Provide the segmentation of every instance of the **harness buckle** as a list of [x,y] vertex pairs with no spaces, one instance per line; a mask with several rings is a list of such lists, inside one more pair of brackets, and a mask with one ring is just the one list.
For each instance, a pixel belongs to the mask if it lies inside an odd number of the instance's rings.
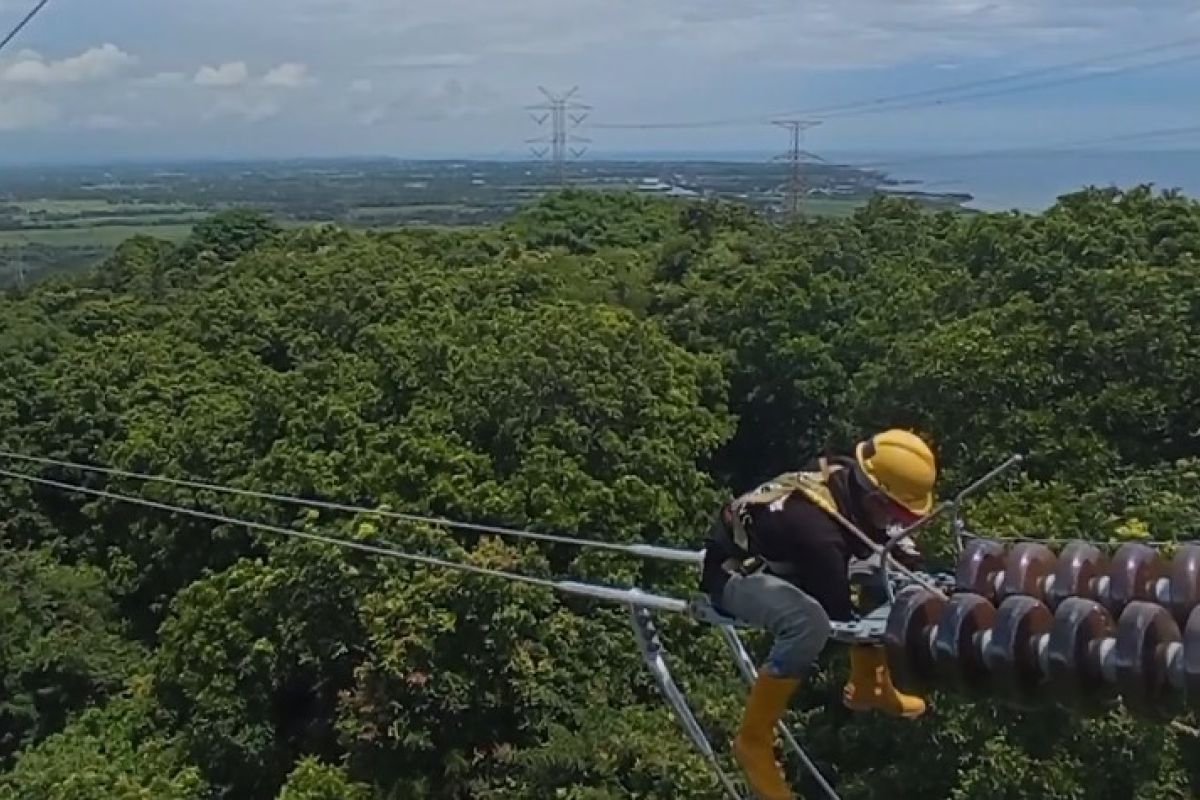
[[722,562],[721,566],[723,570],[730,574],[734,574],[744,577],[754,574],[762,570],[766,565],[762,558],[751,556],[743,559],[733,557],[729,558]]

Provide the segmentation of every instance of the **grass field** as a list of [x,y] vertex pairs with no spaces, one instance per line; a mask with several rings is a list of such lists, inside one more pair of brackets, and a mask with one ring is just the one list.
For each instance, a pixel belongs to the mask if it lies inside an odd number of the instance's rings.
[[[23,200],[0,201],[0,286],[11,284],[19,268],[25,275],[77,270],[99,262],[126,239],[140,234],[178,243],[188,237],[194,225],[222,208],[243,202],[245,187],[241,176],[236,177],[237,202],[217,193],[198,193],[195,203],[173,202],[174,196],[157,196],[166,202],[129,202],[127,193],[115,198],[54,199],[26,193]],[[401,191],[390,186],[387,191],[339,195],[327,210],[309,195],[289,206],[290,201],[273,196],[258,203],[243,203],[270,213],[283,228],[307,225],[311,219],[329,218],[356,229],[399,230],[412,225],[445,229],[497,219],[516,205],[531,202],[545,191],[545,186],[518,175],[515,181],[498,189],[489,185],[470,195]],[[854,197],[841,195],[804,197],[801,212],[808,217],[847,218],[868,201],[868,196]],[[926,206],[937,210],[940,203]]]
[[[0,204],[7,207],[10,225],[14,220],[20,229],[0,230],[0,255],[7,259],[32,259],[36,262],[54,263],[53,251],[61,251],[64,262],[76,263],[80,258],[99,257],[132,236],[147,235],[178,242],[190,234],[193,224],[209,215],[194,206],[184,204],[111,202],[106,199],[59,199],[39,198]],[[40,251],[36,255],[28,251]]]
[[15,231],[0,231],[0,248],[11,248],[26,244],[34,244],[51,247],[113,248],[126,239],[136,235],[146,235],[178,242],[183,239],[192,231],[192,224],[141,225],[113,225],[30,229]]
[[206,212],[194,211],[169,214],[160,214],[156,213],[132,216],[111,216],[99,217],[87,216],[47,221],[32,220],[25,223],[32,229],[52,229],[98,227],[116,225],[134,227],[149,227],[162,225],[193,224],[209,216]]
[[848,217],[858,208],[866,204],[866,199],[853,199],[814,197],[805,197],[802,202],[801,208],[802,212],[813,216],[834,217]]
[[93,200],[73,199],[39,199],[14,202],[7,205],[18,207],[27,214],[86,214],[122,212],[145,213],[157,212],[169,214],[173,213],[195,211],[194,207],[181,204],[135,203],[112,203],[107,200],[97,199]]

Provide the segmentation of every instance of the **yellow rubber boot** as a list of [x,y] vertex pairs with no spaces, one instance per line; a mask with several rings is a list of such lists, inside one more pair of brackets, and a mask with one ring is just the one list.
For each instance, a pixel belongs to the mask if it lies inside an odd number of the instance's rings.
[[926,711],[924,699],[899,692],[892,683],[883,647],[868,645],[857,645],[850,648],[851,670],[849,680],[844,688],[843,699],[845,706],[856,711],[878,710],[891,715],[907,718],[919,717]]
[[789,701],[799,684],[799,680],[777,678],[760,671],[747,700],[742,721],[732,745],[733,755],[745,773],[752,790],[764,800],[794,800],[794,796],[787,784],[774,753],[775,725],[787,709]]

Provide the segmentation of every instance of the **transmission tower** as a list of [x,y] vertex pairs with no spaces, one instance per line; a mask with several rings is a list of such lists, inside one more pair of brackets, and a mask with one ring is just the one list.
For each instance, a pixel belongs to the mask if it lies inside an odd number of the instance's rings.
[[18,240],[15,263],[16,269],[16,282],[18,289],[23,291],[26,287],[26,251],[27,243],[22,240]]
[[801,149],[802,131],[820,124],[819,121],[789,119],[774,121],[772,124],[789,129],[790,135],[790,147],[787,153],[778,156],[773,160],[789,162],[790,166],[790,174],[786,189],[787,203],[790,217],[794,222],[801,217],[801,205],[804,194],[803,178],[801,166],[804,156],[820,160],[818,156]]
[[586,147],[572,147],[577,143],[586,143],[591,141],[570,132],[585,120],[591,107],[572,100],[579,87],[574,87],[565,94],[557,95],[540,86],[539,90],[547,98],[548,102],[528,107],[531,112],[538,111],[545,112],[539,115],[531,113],[533,119],[540,127],[550,120],[551,130],[549,135],[527,140],[531,144],[549,144],[549,147],[531,148],[534,155],[540,159],[550,153],[558,183],[562,186],[566,181],[565,165],[568,157],[579,159],[586,151]]

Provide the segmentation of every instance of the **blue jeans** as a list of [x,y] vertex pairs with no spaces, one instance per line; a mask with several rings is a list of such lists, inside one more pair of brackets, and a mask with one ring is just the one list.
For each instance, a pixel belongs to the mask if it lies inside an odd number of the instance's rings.
[[717,603],[729,614],[753,626],[767,630],[774,636],[774,642],[763,668],[771,676],[781,678],[802,678],[807,674],[824,648],[831,633],[830,618],[819,602],[796,586],[781,578],[761,571],[747,576],[731,575]]

